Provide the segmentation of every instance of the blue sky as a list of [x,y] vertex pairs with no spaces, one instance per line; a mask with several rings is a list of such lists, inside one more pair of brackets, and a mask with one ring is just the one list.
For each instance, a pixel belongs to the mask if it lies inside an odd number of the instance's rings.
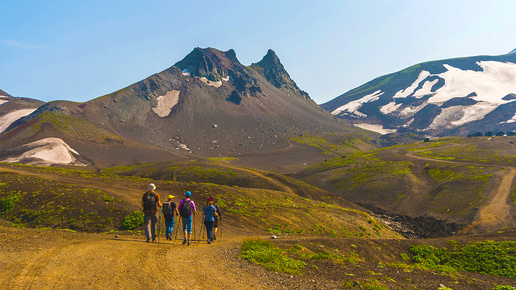
[[320,1],[289,0],[237,1],[117,1],[71,1],[1,0],[0,6],[0,88],[13,96],[28,97],[46,101],[57,100],[86,101],[113,92],[172,66],[196,47],[213,47],[224,51],[234,49],[240,62],[246,65],[260,61],[270,47],[274,50],[293,79],[320,105],[376,77],[397,71],[419,62],[465,56],[505,54],[516,48],[514,16],[516,1],[439,0],[429,1],[394,0]]

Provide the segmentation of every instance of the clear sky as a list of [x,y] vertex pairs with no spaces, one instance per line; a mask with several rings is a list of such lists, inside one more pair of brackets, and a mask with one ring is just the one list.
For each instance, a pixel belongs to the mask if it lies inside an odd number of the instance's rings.
[[260,61],[270,47],[274,50],[295,82],[319,104],[326,102],[379,76],[394,72],[421,62],[464,56],[505,54],[516,48],[515,26],[516,0],[439,0],[427,1],[393,0],[320,1],[290,0],[163,1],[105,0],[72,1],[68,0],[0,0],[0,88],[13,96],[28,97],[46,101],[57,100],[86,101],[116,91],[172,66],[196,47],[213,47],[224,51],[233,48],[242,64],[247,65]]

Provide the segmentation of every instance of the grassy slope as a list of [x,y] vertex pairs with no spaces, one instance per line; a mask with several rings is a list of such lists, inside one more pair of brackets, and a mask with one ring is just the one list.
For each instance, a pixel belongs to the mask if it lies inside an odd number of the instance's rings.
[[498,182],[504,166],[516,164],[512,155],[515,150],[509,150],[507,145],[515,141],[508,137],[494,141],[482,139],[441,139],[426,143],[422,142],[397,146],[335,158],[302,171],[294,176],[309,183],[344,197],[356,203],[367,204],[394,212],[416,216],[426,213],[442,219],[466,223],[470,222],[478,207],[486,204],[489,192]]
[[[0,197],[6,200],[16,192],[19,192],[19,197],[9,211],[3,214],[2,218],[23,226],[63,228],[88,231],[105,231],[119,228],[124,217],[134,210],[139,210],[139,201],[148,183],[155,182],[161,195],[175,194],[177,202],[185,190],[190,190],[197,205],[202,205],[208,196],[214,196],[224,212],[224,221],[227,226],[251,235],[270,234],[286,234],[317,235],[337,237],[357,237],[374,238],[399,236],[365,212],[352,208],[343,207],[342,204],[330,202],[329,193],[321,193],[309,185],[304,191],[316,196],[317,200],[310,199],[299,195],[287,185],[280,190],[276,188],[281,182],[271,183],[272,178],[261,175],[252,175],[247,171],[232,170],[230,174],[226,168],[223,174],[212,165],[202,165],[193,163],[196,165],[181,167],[183,179],[179,181],[172,181],[162,172],[162,178],[148,178],[144,176],[158,171],[152,165],[116,168],[101,173],[84,170],[77,170],[42,167],[7,165],[0,165],[1,182],[6,184],[0,193]],[[252,179],[246,187],[237,186],[242,179]],[[209,183],[202,182],[199,171]],[[194,180],[188,180],[187,176],[192,176]],[[218,181],[228,185],[218,185]],[[235,184],[227,180],[234,179]],[[301,182],[296,187],[303,187]],[[123,172],[127,175],[118,175]]]

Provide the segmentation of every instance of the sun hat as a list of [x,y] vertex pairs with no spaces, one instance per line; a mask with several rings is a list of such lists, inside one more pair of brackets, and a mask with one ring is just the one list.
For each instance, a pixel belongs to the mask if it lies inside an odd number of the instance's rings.
[[190,191],[186,191],[185,194],[186,197],[190,197],[191,196],[191,192]]
[[156,188],[156,186],[152,183],[150,184],[149,185],[148,190],[151,191],[155,190]]
[[170,200],[174,198],[174,196],[173,195],[169,195],[168,198],[168,200]]

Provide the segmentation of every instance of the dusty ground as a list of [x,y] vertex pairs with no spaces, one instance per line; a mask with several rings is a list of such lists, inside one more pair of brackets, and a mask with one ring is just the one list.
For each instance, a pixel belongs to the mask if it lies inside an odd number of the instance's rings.
[[[274,242],[284,249],[298,243],[314,251],[322,249],[337,250],[343,253],[351,251],[360,256],[361,262],[338,264],[330,260],[306,261],[308,265],[300,276],[271,272],[238,257],[242,241],[250,236],[242,232],[229,231],[211,245],[203,241],[192,242],[191,246],[181,245],[181,240],[167,241],[162,237],[159,243],[145,243],[142,235],[89,234],[64,231],[18,228],[7,225],[0,225],[0,283],[3,289],[119,289],[263,289],[342,289],[354,284],[358,289],[376,281],[389,289],[437,289],[442,285],[455,289],[492,289],[497,285],[516,285],[515,279],[470,273],[457,273],[449,276],[438,272],[415,270],[406,270],[388,265],[399,260],[399,253],[407,251],[409,245],[422,243],[443,246],[447,239],[424,240],[379,240],[296,237],[281,237]],[[512,233],[502,236],[472,238],[512,239],[516,236]]]

